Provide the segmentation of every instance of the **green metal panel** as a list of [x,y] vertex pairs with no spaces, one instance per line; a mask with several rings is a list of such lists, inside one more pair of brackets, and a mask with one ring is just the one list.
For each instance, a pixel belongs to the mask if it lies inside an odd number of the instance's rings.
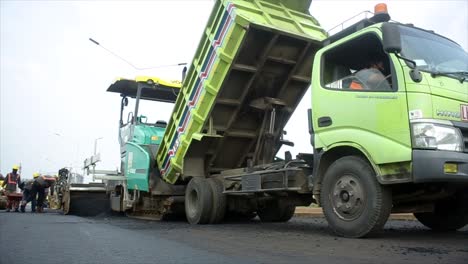
[[165,128],[161,127],[157,127],[148,125],[144,125],[140,124],[135,126],[134,129],[132,142],[137,144],[146,145],[150,144],[155,145],[159,145],[162,141],[163,135],[164,137]]
[[282,5],[290,9],[301,12],[302,13],[308,14],[309,13],[308,10],[312,1],[313,0],[299,0],[301,1],[295,0],[270,0],[269,2],[276,5],[280,6]]
[[165,128],[152,126],[152,125],[139,124],[133,127],[133,136],[130,142],[125,144],[125,175],[128,181],[128,189],[137,189],[143,191],[148,191],[149,177],[151,165],[153,162],[158,147],[162,141],[165,130]]
[[124,173],[127,179],[127,183],[128,189],[137,189],[141,191],[148,191],[148,184],[149,172],[151,161],[151,155],[141,146],[131,142],[125,144],[126,151],[125,162],[125,171]]
[[[252,118],[242,121],[243,117],[255,117],[260,120],[263,116],[254,112],[249,106],[251,100],[266,96],[279,98],[287,102],[287,112],[276,128],[276,132],[280,132],[310,84],[310,74],[313,55],[318,48],[318,43],[326,37],[326,33],[319,26],[316,20],[309,15],[304,3],[298,4],[291,1],[219,0],[215,4],[207,25],[177,100],[166,132],[157,155],[157,162],[164,179],[173,184],[183,172],[184,159],[193,147],[194,134],[199,139],[206,137],[216,138],[202,152],[208,155],[203,157],[213,167],[233,168],[242,165],[257,141],[261,123]],[[211,117],[212,127],[208,125]]]
[[[409,74],[410,69],[405,65],[403,71],[405,75],[406,85],[408,93],[408,106],[410,114],[415,119],[419,118],[430,119],[436,119],[458,121],[462,121],[461,110],[461,104],[468,104],[468,82],[461,83],[459,80],[443,76],[432,77],[430,73],[422,72],[422,81],[419,83],[413,83]],[[441,115],[440,112],[446,112],[455,113],[455,115]]]
[[[395,92],[381,92],[375,91],[371,92],[360,90],[349,91],[328,89],[324,88],[321,83],[321,70],[313,71],[312,100],[313,124],[315,131],[315,148],[322,148],[326,151],[338,145],[360,146],[375,165],[381,164],[411,161],[411,146],[407,100],[404,73],[399,60],[393,54],[389,56],[393,62],[397,77],[399,90]],[[315,69],[321,69],[322,56],[325,52],[362,34],[371,32],[381,36],[381,32],[376,26],[362,30],[334,43],[317,53],[314,62]],[[329,116],[332,120],[332,125],[325,127],[318,127],[318,117]]]

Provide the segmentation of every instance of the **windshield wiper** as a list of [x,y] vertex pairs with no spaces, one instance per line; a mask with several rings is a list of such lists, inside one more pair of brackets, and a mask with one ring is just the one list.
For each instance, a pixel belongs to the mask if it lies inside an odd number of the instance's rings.
[[459,76],[458,80],[462,83],[466,80],[467,80],[468,75],[468,71],[434,71],[430,71],[431,76],[434,78],[438,76],[445,76],[452,77],[452,75],[456,75]]

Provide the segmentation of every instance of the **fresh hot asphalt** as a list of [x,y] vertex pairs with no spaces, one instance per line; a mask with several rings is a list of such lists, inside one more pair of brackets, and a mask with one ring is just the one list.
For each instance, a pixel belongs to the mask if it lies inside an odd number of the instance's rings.
[[406,221],[392,220],[388,222],[383,233],[376,238],[364,239],[348,239],[336,237],[329,232],[326,222],[323,218],[295,217],[288,223],[265,224],[256,219],[245,222],[232,222],[216,225],[192,226],[183,221],[147,221],[118,216],[79,217],[62,215],[55,212],[49,212],[42,214],[0,212],[0,264],[55,263],[186,263],[360,263],[468,263],[468,227],[456,233],[433,233],[415,221]]

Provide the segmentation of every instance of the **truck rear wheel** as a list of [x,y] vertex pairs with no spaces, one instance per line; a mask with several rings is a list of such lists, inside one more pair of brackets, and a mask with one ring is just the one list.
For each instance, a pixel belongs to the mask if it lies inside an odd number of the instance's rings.
[[418,213],[414,213],[414,215],[418,220],[419,222],[435,231],[454,231],[463,227],[468,224],[468,194],[460,194],[453,199],[440,201],[436,202],[433,212]]
[[259,206],[257,213],[262,222],[286,222],[290,220],[293,216],[295,211],[295,205],[294,205],[287,201],[282,199],[276,199],[274,200],[270,200]]
[[224,187],[222,181],[218,179],[212,178],[207,180],[211,188],[212,194],[212,204],[213,204],[210,217],[209,224],[217,224],[223,221],[224,218],[226,213],[226,205],[227,203],[225,194],[223,194],[224,190]]
[[187,186],[185,196],[185,209],[187,221],[191,224],[207,224],[210,220],[212,208],[212,191],[210,185],[206,179],[202,178],[193,178]]
[[324,214],[330,227],[336,234],[341,236],[357,238],[371,235],[381,230],[386,222],[391,212],[392,204],[391,190],[379,184],[376,178],[375,172],[367,162],[361,158],[356,156],[348,156],[336,160],[329,168],[326,173],[322,182],[321,191],[321,202]]

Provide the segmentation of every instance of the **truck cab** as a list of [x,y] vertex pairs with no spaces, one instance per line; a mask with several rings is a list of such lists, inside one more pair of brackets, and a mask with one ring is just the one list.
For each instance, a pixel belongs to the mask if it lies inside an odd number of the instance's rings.
[[[320,201],[328,221],[336,233],[346,236],[361,236],[379,225],[383,226],[390,212],[411,212],[425,225],[434,229],[458,229],[467,223],[466,218],[468,179],[468,55],[458,44],[433,32],[412,26],[389,21],[389,14],[384,10],[369,19],[365,19],[330,37],[324,41],[324,46],[315,56],[313,69],[311,127],[315,159],[313,183],[314,194]],[[373,200],[378,205],[368,206]]]

